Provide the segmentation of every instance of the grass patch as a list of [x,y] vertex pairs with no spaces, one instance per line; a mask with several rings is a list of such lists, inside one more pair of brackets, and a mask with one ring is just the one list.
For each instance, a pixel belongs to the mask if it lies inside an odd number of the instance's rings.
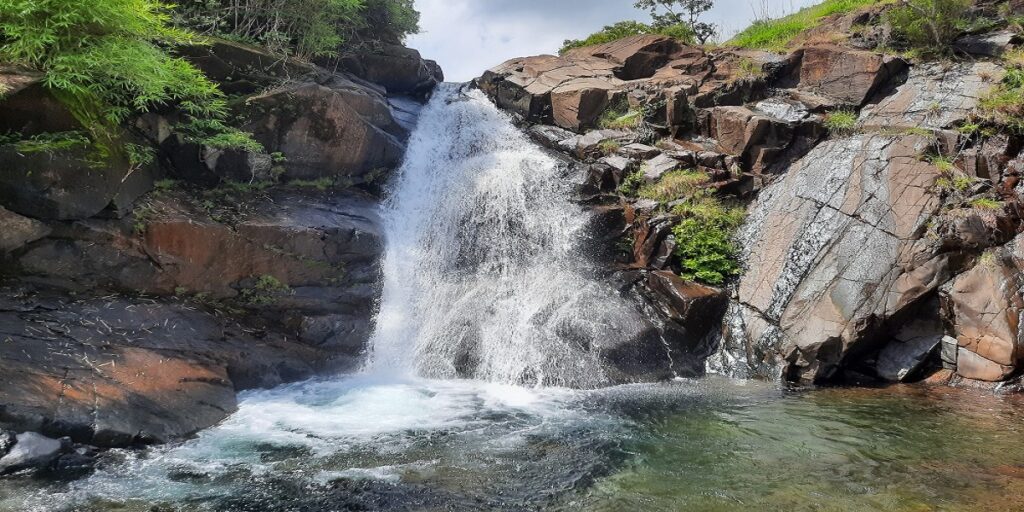
[[1004,127],[1017,134],[1024,134],[1024,69],[1018,67],[1008,69],[999,85],[980,101],[980,111],[982,115],[988,122]]
[[848,13],[860,8],[876,4],[885,0],[826,0],[820,4],[802,9],[797,12],[781,18],[768,20],[757,20],[749,27],[735,36],[725,44],[744,48],[759,49],[775,51],[784,51],[793,40],[802,33],[818,25],[822,19],[831,15]]
[[601,115],[598,121],[598,126],[603,129],[632,129],[638,127],[644,117],[641,111],[629,109],[624,110],[617,108],[610,108]]
[[43,133],[27,137],[23,136],[19,133],[9,133],[0,135],[0,145],[13,145],[18,152],[23,154],[44,153],[51,153],[89,147],[93,144],[91,140],[85,133],[79,131],[68,131],[64,132]]
[[334,179],[327,177],[323,177],[315,180],[293,180],[288,182],[288,185],[299,188],[313,188],[320,191],[324,191],[334,187],[336,183]]
[[681,275],[684,279],[700,281],[712,285],[721,285],[727,278],[739,274],[738,248],[734,240],[735,232],[742,224],[745,218],[745,207],[727,204],[712,196],[700,196],[691,199],[676,207],[673,212],[684,217],[672,230],[677,244],[674,253],[682,270]]
[[695,196],[711,178],[704,172],[692,170],[678,170],[667,173],[656,183],[640,187],[637,195],[642,198],[654,200],[663,203],[670,202],[681,198]]
[[622,147],[621,143],[612,139],[608,139],[601,142],[598,147],[602,155],[606,156],[611,155],[619,151]]
[[847,135],[853,133],[855,127],[859,117],[855,111],[842,109],[831,112],[826,115],[824,123],[829,131],[838,135]]
[[1004,206],[1003,202],[990,198],[978,198],[973,200],[969,203],[971,207],[979,209],[992,210],[1002,210]]
[[885,19],[892,29],[894,36],[907,45],[908,48],[916,50],[923,55],[942,55],[950,53],[953,40],[963,31],[971,29],[966,24],[966,15],[972,4],[971,0],[908,0],[886,12]]

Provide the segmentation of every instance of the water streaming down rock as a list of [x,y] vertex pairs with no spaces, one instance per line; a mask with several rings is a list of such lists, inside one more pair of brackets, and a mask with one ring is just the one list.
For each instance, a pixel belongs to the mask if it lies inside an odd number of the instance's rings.
[[630,339],[645,328],[630,307],[605,285],[590,279],[578,246],[589,217],[572,200],[573,170],[535,145],[479,92],[444,84],[423,112],[385,206],[386,255],[384,265],[385,283],[380,313],[366,366],[367,372],[415,375],[436,378],[477,378],[496,382],[593,387],[610,383],[602,361],[620,340]]

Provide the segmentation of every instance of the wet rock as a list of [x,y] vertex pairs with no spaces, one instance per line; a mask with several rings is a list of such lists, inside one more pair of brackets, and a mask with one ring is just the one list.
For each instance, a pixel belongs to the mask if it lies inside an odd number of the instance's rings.
[[397,167],[404,153],[403,137],[407,134],[394,118],[387,99],[379,92],[339,75],[334,75],[326,84],[306,83],[289,84],[247,100],[246,115],[249,121],[243,125],[270,152],[281,152],[287,155],[286,177],[292,179],[313,179],[331,177],[362,183],[381,178],[376,171]]
[[47,236],[52,231],[47,225],[39,221],[16,214],[0,207],[0,253],[10,252],[20,248],[26,244]]
[[924,64],[912,67],[906,82],[897,88],[895,93],[884,98],[876,105],[870,105],[863,110],[861,117],[861,125],[866,128],[885,129],[912,128],[945,129],[964,121],[972,111],[978,107],[979,102],[999,81],[1004,72],[997,64],[985,62],[950,64]]
[[64,446],[61,441],[49,438],[34,432],[26,432],[16,435],[16,442],[7,454],[0,459],[0,475],[26,469],[46,466],[58,457]]
[[959,51],[971,55],[975,55],[989,57],[1001,57],[1007,50],[1012,41],[1018,36],[1014,33],[1009,31],[999,31],[994,33],[970,35],[966,35],[959,38],[954,42],[954,48]]
[[17,441],[15,432],[4,430],[0,430],[0,458],[2,458],[9,453]]
[[863,105],[879,88],[890,81],[907,66],[906,62],[900,59],[866,51],[853,50],[836,46],[825,45],[805,48],[800,52],[799,87],[834,99],[846,104],[857,106]]
[[929,141],[924,137],[860,136],[826,141],[793,166],[785,177],[762,192],[742,233],[747,269],[738,286],[739,301],[746,306],[736,323],[748,325],[751,346],[775,346],[778,354],[785,354],[789,379],[824,380],[834,377],[848,350],[876,333],[884,321],[906,310],[949,278],[948,258],[934,255],[926,240],[919,242],[923,228],[942,202],[933,185],[940,171],[918,157]]
[[567,130],[555,126],[541,125],[534,125],[529,128],[529,132],[533,139],[550,149],[558,150],[563,148],[563,143],[578,136],[576,134]]
[[957,359],[957,374],[966,378],[989,381],[1003,380],[1019,366],[1024,353],[1024,333],[1020,321],[1024,308],[1024,280],[1021,276],[1024,269],[1024,237],[1018,237],[1008,244],[985,254],[974,268],[956,277],[944,297],[948,310],[952,312],[955,334],[960,348]]
[[728,297],[724,290],[686,281],[669,271],[653,271],[648,274],[647,286],[662,298],[658,302],[669,319],[678,324],[690,339],[702,339],[717,323],[724,313],[728,302]]

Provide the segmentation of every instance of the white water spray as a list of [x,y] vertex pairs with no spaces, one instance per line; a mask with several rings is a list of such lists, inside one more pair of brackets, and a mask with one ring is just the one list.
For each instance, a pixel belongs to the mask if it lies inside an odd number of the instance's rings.
[[505,383],[593,387],[608,383],[594,347],[603,337],[615,334],[616,311],[626,306],[605,287],[587,278],[578,242],[589,218],[581,207],[571,201],[573,181],[565,166],[535,145],[478,91],[463,91],[458,85],[442,85],[422,114],[384,210],[387,249],[384,265],[384,287],[382,303],[366,367],[368,373],[437,378],[472,378]]

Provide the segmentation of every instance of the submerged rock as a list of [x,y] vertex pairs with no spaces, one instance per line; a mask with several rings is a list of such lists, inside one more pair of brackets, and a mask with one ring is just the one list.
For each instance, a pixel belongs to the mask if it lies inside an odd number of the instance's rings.
[[16,435],[16,440],[12,448],[4,456],[0,457],[0,475],[25,469],[46,466],[58,457],[66,445],[59,440],[49,438],[34,432],[25,432]]

